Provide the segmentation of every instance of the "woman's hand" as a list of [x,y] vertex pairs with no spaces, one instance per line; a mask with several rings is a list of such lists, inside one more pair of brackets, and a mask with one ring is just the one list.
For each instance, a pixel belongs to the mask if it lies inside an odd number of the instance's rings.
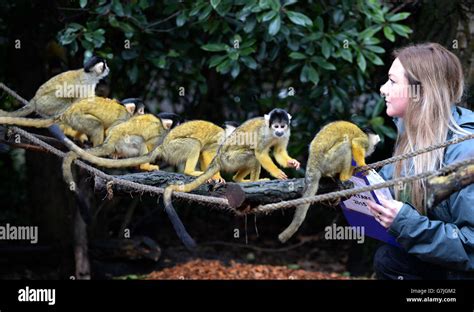
[[369,210],[374,216],[375,218],[383,227],[388,228],[390,227],[403,205],[403,203],[399,201],[393,200],[387,200],[383,198],[379,198],[382,205],[380,205],[372,201],[367,201],[367,203]]

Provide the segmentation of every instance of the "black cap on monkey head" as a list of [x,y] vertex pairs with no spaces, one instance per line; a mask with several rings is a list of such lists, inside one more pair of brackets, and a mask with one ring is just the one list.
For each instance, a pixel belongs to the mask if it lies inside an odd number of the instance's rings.
[[105,60],[105,59],[102,58],[97,56],[92,56],[85,62],[84,67],[83,67],[85,72],[89,73],[94,66],[99,63],[104,63],[104,70],[107,66],[107,64]]
[[[144,114],[145,109],[145,105],[142,99],[138,98],[127,98],[120,101],[120,103],[126,107],[128,111],[132,114],[136,113],[139,114]],[[132,107],[133,105],[133,109]]]
[[276,108],[269,112],[271,113],[265,115],[265,119],[269,122],[269,125],[272,125],[274,123],[285,123],[289,125],[290,125],[291,117],[292,119],[291,115],[286,112],[286,110],[278,108]]
[[156,115],[163,120],[172,120],[172,124],[170,129],[171,129],[182,123],[183,123],[184,119],[179,115],[174,113],[162,112]]

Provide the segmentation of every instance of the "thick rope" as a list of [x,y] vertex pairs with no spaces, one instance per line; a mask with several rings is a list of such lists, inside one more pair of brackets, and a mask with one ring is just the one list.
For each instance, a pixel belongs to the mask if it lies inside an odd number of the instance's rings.
[[401,155],[392,157],[384,160],[373,163],[368,165],[355,168],[355,172],[366,171],[371,169],[375,169],[386,165],[392,163],[403,160],[411,158],[421,154],[429,152],[437,149],[446,147],[450,145],[459,143],[464,141],[469,140],[474,138],[474,133],[460,137],[458,137],[442,143],[434,145]]
[[19,101],[24,105],[28,105],[30,103],[22,97],[20,96],[14,91],[1,82],[0,83],[0,87],[12,96]]
[[253,214],[268,213],[275,210],[288,208],[305,204],[312,204],[323,201],[326,201],[343,197],[349,197],[361,193],[392,186],[403,183],[410,182],[415,180],[422,179],[450,172],[464,165],[474,164],[474,158],[459,161],[442,168],[439,170],[422,173],[412,176],[399,178],[381,183],[363,187],[359,187],[346,190],[328,193],[325,194],[307,197],[282,202],[258,206],[257,208],[253,209],[248,212]]

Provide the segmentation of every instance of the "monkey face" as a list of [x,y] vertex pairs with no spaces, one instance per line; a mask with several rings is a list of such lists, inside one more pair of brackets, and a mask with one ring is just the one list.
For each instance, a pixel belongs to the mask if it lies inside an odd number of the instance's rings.
[[368,133],[368,141],[369,145],[367,150],[366,155],[367,156],[371,155],[375,150],[376,145],[380,142],[380,136],[376,134],[372,133]]
[[273,136],[277,138],[288,137],[289,135],[289,128],[291,119],[291,115],[286,112],[285,110],[276,108],[272,110],[269,114],[264,116],[266,121],[270,128]]
[[276,122],[272,123],[270,127],[271,127],[272,131],[274,137],[280,138],[284,136],[288,133],[289,127],[287,123],[283,122]]
[[103,78],[107,76],[109,72],[109,69],[105,60],[99,57],[93,56],[84,64],[84,71],[95,76],[99,79]]

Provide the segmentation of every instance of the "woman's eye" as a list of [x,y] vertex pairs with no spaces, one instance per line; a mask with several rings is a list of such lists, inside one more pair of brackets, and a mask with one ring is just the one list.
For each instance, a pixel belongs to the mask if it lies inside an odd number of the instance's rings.
[[392,84],[396,83],[391,79],[389,79],[390,83]]

